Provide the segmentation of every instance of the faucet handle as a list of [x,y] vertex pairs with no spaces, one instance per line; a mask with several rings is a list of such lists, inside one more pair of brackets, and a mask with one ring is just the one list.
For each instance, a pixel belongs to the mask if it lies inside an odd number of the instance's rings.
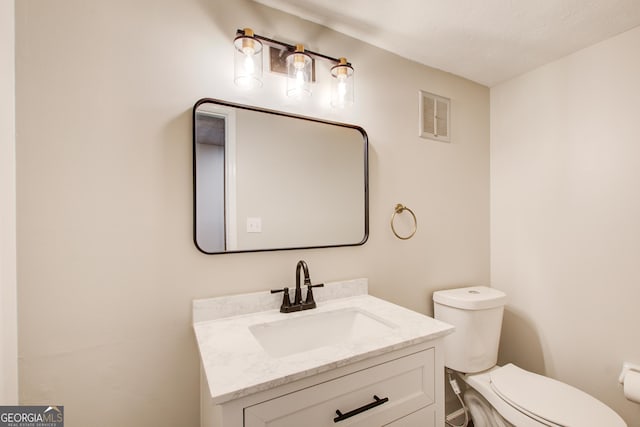
[[309,284],[307,285],[307,289],[306,298],[304,304],[306,309],[314,308],[316,307],[316,303],[315,303],[313,295],[312,288],[320,287],[324,287],[324,284],[319,284],[313,285]]
[[281,289],[273,289],[270,291],[272,295],[273,294],[283,292],[283,299],[282,304],[280,308],[281,313],[286,313],[290,311],[291,307],[291,305],[289,293],[289,287],[285,287]]

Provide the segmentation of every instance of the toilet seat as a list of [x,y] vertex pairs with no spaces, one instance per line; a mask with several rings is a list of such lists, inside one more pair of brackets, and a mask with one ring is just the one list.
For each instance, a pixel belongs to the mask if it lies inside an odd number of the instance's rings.
[[491,390],[511,406],[544,425],[560,426],[605,427],[627,426],[618,414],[598,400],[584,392],[559,381],[526,371],[512,364],[508,364],[489,372]]

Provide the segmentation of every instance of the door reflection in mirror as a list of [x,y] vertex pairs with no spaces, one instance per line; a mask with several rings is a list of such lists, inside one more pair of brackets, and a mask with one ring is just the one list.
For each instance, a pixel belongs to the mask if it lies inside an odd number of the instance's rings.
[[196,186],[198,190],[197,196],[196,215],[199,221],[196,231],[196,239],[199,245],[211,251],[224,251],[227,246],[224,227],[225,221],[225,132],[227,114],[210,112],[202,110],[196,113],[196,133],[195,155],[200,166],[198,172]]

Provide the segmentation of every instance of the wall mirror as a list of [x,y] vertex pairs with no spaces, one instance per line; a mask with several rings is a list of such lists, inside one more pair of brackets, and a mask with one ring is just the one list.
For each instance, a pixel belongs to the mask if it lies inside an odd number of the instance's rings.
[[212,99],[202,99],[195,104],[193,114],[194,221],[194,240],[198,249],[207,254],[361,245],[368,239],[368,141],[366,132],[361,127],[300,116]]

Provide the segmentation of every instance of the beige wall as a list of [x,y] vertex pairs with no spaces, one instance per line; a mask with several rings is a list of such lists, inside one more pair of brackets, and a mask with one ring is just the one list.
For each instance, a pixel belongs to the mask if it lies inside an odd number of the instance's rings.
[[623,361],[640,363],[640,343],[636,328],[640,323],[640,203],[638,184],[640,180],[640,121],[638,117],[640,94],[640,57],[637,53],[640,45],[640,27],[535,70],[491,89],[491,265],[492,285],[507,292],[509,297],[502,344],[502,358],[577,386],[599,398],[620,413],[631,427],[640,427],[640,406],[625,400],[617,380]]
[[16,269],[16,231],[15,154],[15,79],[14,70],[15,66],[14,45],[14,0],[0,1],[0,77],[0,138],[0,404],[16,404],[18,400],[17,345]]
[[[247,1],[203,0],[56,0],[22,0],[16,4],[18,172],[18,245],[20,402],[64,404],[68,426],[198,426],[198,357],[190,322],[191,300],[197,298],[270,289],[293,283],[296,260],[306,259],[315,282],[369,276],[371,293],[427,314],[432,312],[430,297],[435,289],[489,282],[489,92],[486,87],[406,60],[334,32]],[[191,108],[201,97],[212,97],[362,125],[368,133],[371,145],[371,237],[365,246],[316,250],[208,256],[199,253],[192,241]],[[333,55],[346,55],[356,66],[356,107],[344,113],[328,109],[328,81],[320,82],[315,96],[300,105],[284,98],[284,80],[266,73],[264,88],[254,93],[242,92],[232,84],[233,60],[232,40],[237,27],[253,26],[258,34],[307,43],[310,49]],[[418,138],[418,89],[452,98],[452,145]],[[417,213],[420,228],[413,240],[401,241],[392,236],[388,221],[396,203],[404,203]]]

